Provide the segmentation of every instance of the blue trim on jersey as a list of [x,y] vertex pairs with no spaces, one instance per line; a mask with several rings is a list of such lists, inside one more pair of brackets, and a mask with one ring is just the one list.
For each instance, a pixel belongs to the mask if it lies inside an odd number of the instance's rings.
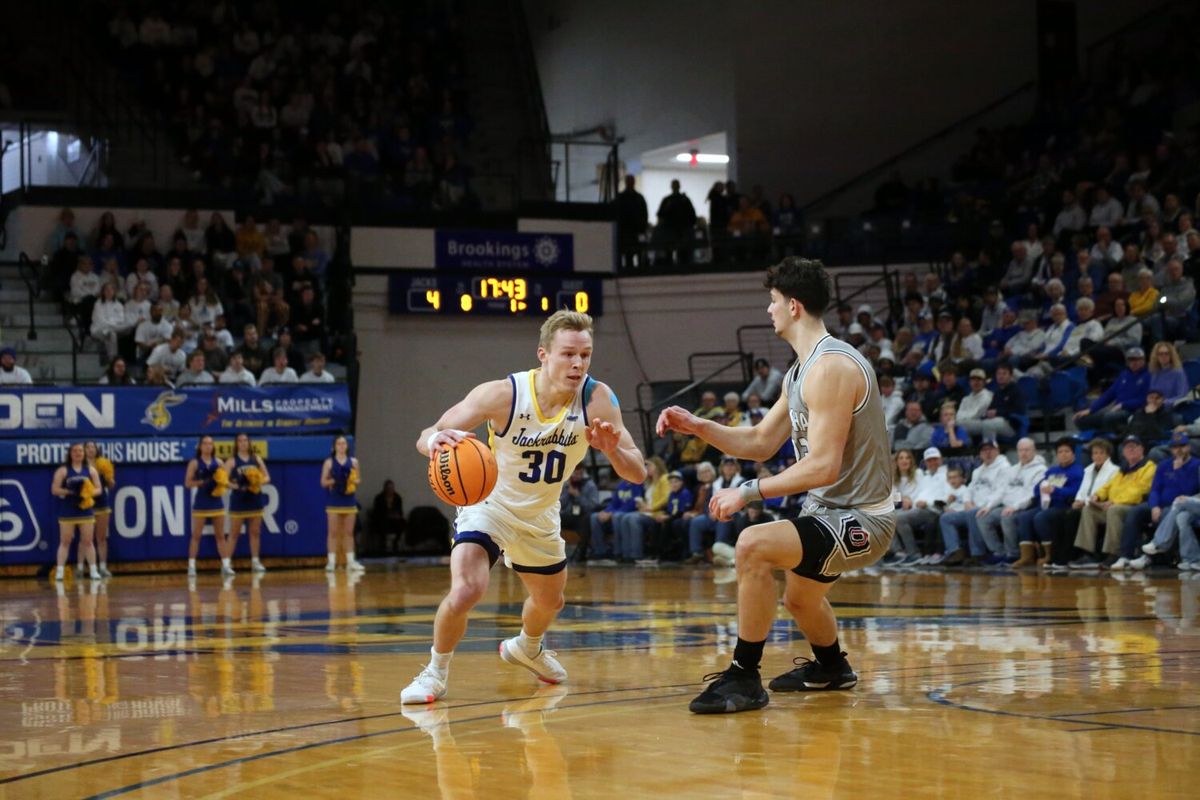
[[474,543],[484,548],[489,557],[489,569],[493,566],[500,557],[501,551],[499,547],[486,532],[479,531],[463,531],[455,534],[453,541],[454,546],[464,543]]
[[590,425],[587,410],[592,394],[595,390],[596,380],[589,375],[585,379],[582,394],[582,409],[583,419],[586,426]]
[[512,565],[512,569],[517,572],[547,575],[557,574],[565,569],[567,565],[567,560],[565,559],[557,563],[546,566],[525,566],[514,563]]
[[496,437],[504,437],[511,426],[512,421],[515,415],[515,404],[517,396],[517,387],[514,373],[508,376],[512,390],[512,396],[510,404],[510,410],[508,420],[503,430],[496,433]]

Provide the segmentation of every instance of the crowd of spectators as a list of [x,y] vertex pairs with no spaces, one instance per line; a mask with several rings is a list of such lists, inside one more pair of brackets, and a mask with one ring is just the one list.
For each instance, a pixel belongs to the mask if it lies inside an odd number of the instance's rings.
[[[93,231],[80,230],[70,209],[63,209],[48,242],[38,282],[41,296],[61,301],[66,322],[83,342],[94,342],[106,371],[101,383],[180,386],[218,382],[254,384],[334,381],[325,354],[332,351],[340,364],[346,345],[342,332],[330,328],[326,306],[331,259],[316,230],[297,218],[286,231],[276,218],[262,225],[248,215],[235,229],[216,211],[204,226],[196,210],[185,211],[168,247],[162,250],[142,219],[118,221],[112,212],[103,213]],[[30,383],[29,372],[15,365],[15,353],[8,348],[0,356],[0,383]]]
[[178,0],[155,0],[151,3],[104,2],[88,10],[105,41],[99,50],[115,60],[151,110],[160,115],[180,155],[198,179],[251,192],[261,204],[322,198],[328,206],[352,198],[395,210],[456,208],[470,203],[469,172],[461,158],[473,124],[466,107],[460,22],[452,3],[359,3],[343,8],[265,0],[249,5],[224,2],[200,4]]

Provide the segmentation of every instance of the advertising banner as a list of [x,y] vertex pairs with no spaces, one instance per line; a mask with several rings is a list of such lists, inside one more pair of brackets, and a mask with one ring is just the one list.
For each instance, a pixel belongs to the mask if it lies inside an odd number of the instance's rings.
[[574,267],[574,243],[572,234],[530,233],[472,230],[439,230],[435,231],[435,266],[439,269],[506,269],[552,271],[572,271]]
[[345,384],[292,384],[256,388],[236,386],[190,387],[177,390],[148,387],[6,387],[0,394],[0,438],[48,438],[81,439],[107,435],[144,436],[171,436],[205,434],[230,436],[242,431],[255,435],[321,433],[348,429],[351,421],[349,393]]
[[[188,460],[193,458],[201,434],[189,437],[121,438],[91,437],[88,441],[95,441],[101,454],[118,466],[125,464],[177,464],[184,469]],[[302,437],[251,437],[254,451],[267,461],[321,461],[330,455],[334,435],[315,435]],[[0,440],[0,468],[14,466],[57,466],[64,463],[71,444],[83,439],[57,439]],[[232,456],[235,439],[232,434],[212,433],[217,456],[223,459]],[[347,437],[353,451],[354,437]]]
[[[186,462],[126,464],[116,469],[117,488],[110,494],[111,516],[109,534],[111,562],[186,559],[191,524],[190,515],[194,491],[182,486]],[[266,461],[272,482],[262,488],[267,500],[263,524],[262,550],[263,556],[304,556],[324,554],[326,540],[325,491],[319,487],[321,461],[289,463]],[[49,491],[56,464],[37,467],[5,467],[0,470],[0,565],[54,563],[59,537],[57,502]],[[199,557],[216,558],[216,550],[210,527],[206,529]],[[237,555],[248,555],[248,538],[241,535]]]

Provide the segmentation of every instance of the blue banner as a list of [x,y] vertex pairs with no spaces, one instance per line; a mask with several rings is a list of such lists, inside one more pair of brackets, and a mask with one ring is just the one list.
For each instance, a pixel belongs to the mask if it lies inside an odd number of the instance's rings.
[[505,269],[555,271],[572,271],[574,267],[573,234],[530,233],[472,230],[435,230],[435,266],[440,269]]
[[176,390],[153,387],[6,387],[0,394],[0,438],[61,437],[75,439],[102,436],[232,435],[244,431],[253,435],[292,434],[348,430],[352,416],[346,384],[291,384],[255,388],[236,386],[192,387]]
[[[101,453],[116,465],[161,463],[170,464],[184,464],[194,456],[200,435],[188,437],[121,438],[117,439],[97,438],[93,439]],[[330,455],[334,436],[330,435],[297,436],[252,437],[253,449],[263,458],[272,461],[321,461]],[[0,467],[17,466],[55,466],[64,464],[69,446],[77,440],[32,439],[28,440],[0,440]],[[232,455],[235,440],[232,435],[214,434],[217,457],[224,459]],[[353,453],[354,437],[348,437]]]
[[[109,561],[114,562],[186,559],[191,524],[190,513],[194,491],[182,486],[186,463],[125,465],[116,470],[117,487],[110,495]],[[324,554],[326,546],[325,491],[319,488],[321,462],[285,463],[267,461],[271,482],[262,489],[267,499],[263,525],[262,552],[264,556],[307,556]],[[56,519],[57,501],[49,492],[55,466],[8,468],[0,472],[0,565],[54,563],[60,533]],[[207,527],[201,544],[200,557],[206,559],[217,557],[211,529]],[[248,555],[248,536],[240,536],[237,556]]]

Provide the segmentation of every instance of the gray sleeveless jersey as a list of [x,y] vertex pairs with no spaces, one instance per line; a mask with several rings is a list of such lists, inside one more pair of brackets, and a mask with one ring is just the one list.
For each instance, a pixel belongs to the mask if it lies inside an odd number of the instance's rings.
[[849,358],[861,369],[867,384],[865,397],[854,410],[838,476],[832,485],[809,491],[808,500],[826,508],[855,509],[868,514],[884,514],[893,512],[891,463],[884,413],[875,374],[868,361],[852,346],[827,334],[804,362],[795,364],[788,372],[785,385],[792,428],[792,438],[798,460],[808,454],[808,423],[809,411],[803,397],[804,378],[818,359],[826,357]]

